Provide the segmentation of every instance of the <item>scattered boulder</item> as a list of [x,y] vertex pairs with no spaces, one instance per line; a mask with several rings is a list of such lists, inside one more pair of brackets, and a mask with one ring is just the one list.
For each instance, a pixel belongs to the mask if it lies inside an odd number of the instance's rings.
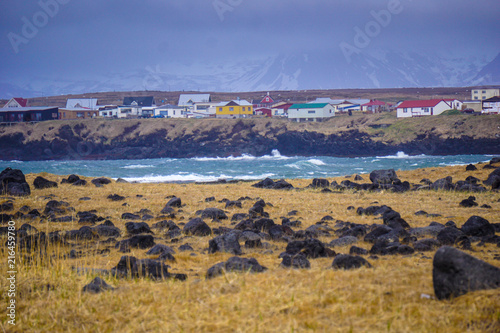
[[[499,177],[500,179],[500,168],[496,168],[495,170],[490,173],[486,181],[482,182],[486,185],[490,185],[491,186]],[[1,180],[1,176],[0,178]]]
[[188,277],[184,274],[172,274],[167,271],[169,266],[159,261],[148,259],[143,259],[141,260],[131,256],[122,256],[117,265],[111,270],[111,274],[116,276],[123,277],[142,278],[147,277],[151,279],[156,280],[172,278],[183,281]]
[[97,294],[98,293],[109,290],[113,290],[116,289],[107,284],[104,280],[99,277],[96,277],[88,284],[83,287],[82,292],[86,292],[93,293]]
[[121,236],[121,232],[119,228],[115,227],[110,221],[107,221],[111,224],[105,223],[101,224],[94,227],[93,230],[99,234],[99,236],[108,237],[119,237]]
[[211,228],[200,218],[195,218],[191,220],[183,227],[183,232],[188,235],[199,236],[207,236],[211,234],[212,232]]
[[312,238],[301,241],[295,241],[289,242],[286,248],[286,253],[290,255],[294,255],[300,253],[306,256],[306,258],[332,257],[336,254],[333,250],[328,249],[317,239]]
[[239,242],[239,235],[235,232],[231,232],[217,237],[209,241],[209,246],[208,253],[225,252],[230,253],[236,255],[241,255],[242,253],[241,248]]
[[264,272],[267,268],[260,265],[256,259],[252,258],[231,257],[225,262],[218,263],[207,270],[206,277],[207,279],[216,277],[225,273],[226,272],[248,272],[255,273]]
[[472,164],[468,164],[466,167],[466,171],[476,171],[477,169],[477,167],[476,166]]
[[354,255],[364,255],[368,254],[368,250],[359,247],[353,246],[352,246],[349,251],[349,254]]
[[311,183],[310,187],[315,188],[326,188],[330,186],[330,182],[327,179],[315,178],[312,181],[312,185]]
[[334,240],[329,243],[329,245],[333,247],[337,247],[346,246],[354,244],[358,242],[358,238],[353,236],[345,236]]
[[441,244],[446,245],[454,245],[456,240],[460,237],[460,236],[465,235],[464,232],[459,229],[455,227],[445,227],[445,228],[441,230],[438,234],[436,238]]
[[127,220],[140,220],[141,218],[142,217],[136,214],[128,213],[123,213],[121,216],[122,219]]
[[108,195],[107,199],[108,199],[112,201],[120,201],[125,200],[125,197],[117,194],[111,194],[109,195]]
[[43,214],[47,216],[49,215],[58,214],[64,214],[71,211],[75,210],[70,206],[68,202],[62,201],[50,200],[46,205]]
[[91,180],[91,183],[95,185],[96,187],[100,187],[104,185],[110,184],[111,182],[111,180],[107,178],[101,177],[100,178],[96,178]]
[[252,187],[270,189],[292,189],[293,187],[291,184],[282,179],[277,181],[273,181],[272,179],[268,178],[265,179],[257,183],[252,185]]
[[21,170],[17,169],[5,168],[0,174],[0,195],[25,196],[31,195],[31,191],[29,185],[26,181],[24,174]]
[[157,244],[151,248],[146,254],[149,255],[161,255],[162,253],[166,253],[175,254],[175,250],[173,248],[163,244]]
[[373,184],[382,185],[389,185],[396,184],[401,181],[398,178],[394,169],[390,169],[388,170],[375,170],[371,172],[369,177]]
[[449,191],[454,190],[455,186],[453,183],[453,180],[451,176],[448,176],[448,177],[440,179],[436,181],[430,185],[430,189],[435,190],[447,190]]
[[58,187],[58,186],[57,182],[51,181],[44,178],[40,176],[39,176],[34,180],[33,184],[36,190],[37,189],[42,189]]
[[12,211],[14,209],[14,205],[12,201],[10,200],[6,201],[5,201],[0,204],[0,212],[8,211]]
[[72,174],[65,179],[62,179],[61,184],[66,183],[72,184],[80,180],[80,177],[76,175]]
[[293,255],[287,254],[283,255],[282,258],[281,266],[287,268],[305,269],[309,269],[311,266],[309,261],[305,255],[301,253],[300,253]]
[[75,230],[67,231],[64,236],[66,239],[77,240],[91,240],[98,239],[99,237],[98,233],[94,231],[91,227],[87,226],[84,226],[77,230]]
[[201,215],[201,219],[209,218],[213,220],[219,220],[228,219],[228,217],[223,210],[216,208],[206,208],[206,209],[196,212],[196,215]]
[[100,217],[93,213],[88,211],[84,211],[82,212],[78,212],[76,216],[79,218],[79,223],[87,223],[94,224],[103,220],[105,219],[101,217]]
[[495,228],[491,225],[489,221],[481,217],[477,216],[471,216],[465,223],[461,228],[461,229],[466,235],[479,237],[490,236],[495,235]]
[[148,224],[144,222],[137,222],[139,223],[132,222],[128,222],[124,224],[127,231],[129,235],[135,235],[143,233],[153,233],[150,228]]
[[456,249],[451,247],[446,246],[439,249],[436,253],[433,260],[433,283],[436,296],[439,300],[447,299],[457,297],[465,294],[471,291],[500,288],[500,268],[491,265]]
[[342,269],[346,270],[360,268],[363,266],[370,268],[373,266],[365,259],[359,256],[357,256],[346,254],[338,254],[335,258],[332,263],[332,268],[335,269]]
[[83,179],[80,179],[71,184],[74,186],[85,186],[87,185],[87,181]]
[[478,206],[478,204],[475,200],[477,199],[473,196],[469,196],[468,198],[461,201],[459,205],[462,207],[468,208]]
[[430,238],[425,238],[427,239],[422,239],[417,241],[413,243],[414,250],[417,251],[424,252],[428,251],[432,251],[440,247],[442,245],[441,244],[438,240]]
[[182,207],[182,202],[180,198],[174,196],[168,201],[165,207],[174,207],[178,208]]
[[135,235],[128,239],[126,239],[116,243],[115,248],[119,248],[121,252],[126,252],[132,248],[146,249],[152,247],[156,244],[152,235]]

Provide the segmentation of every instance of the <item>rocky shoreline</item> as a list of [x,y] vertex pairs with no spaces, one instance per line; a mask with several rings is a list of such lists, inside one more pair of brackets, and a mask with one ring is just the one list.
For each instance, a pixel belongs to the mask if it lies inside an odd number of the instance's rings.
[[[459,120],[446,136],[435,131],[434,127],[415,134],[412,138],[402,142],[384,138],[382,132],[370,132],[360,128],[366,120],[360,119],[358,125],[348,125],[340,131],[328,134],[328,126],[301,130],[293,129],[290,124],[274,121],[229,121],[220,126],[212,123],[206,128],[201,120],[192,130],[193,123],[167,123],[169,127],[152,129],[152,123],[134,121],[113,124],[104,121],[99,125],[88,122],[73,124],[60,124],[43,129],[38,129],[46,133],[36,135],[28,127],[22,131],[10,130],[0,134],[0,155],[2,160],[106,160],[129,159],[214,157],[238,156],[245,154],[260,156],[268,154],[275,149],[288,156],[324,156],[347,157],[379,156],[392,155],[402,150],[409,155],[422,155],[500,154],[500,135],[481,133],[473,136],[466,134],[461,128],[467,123]],[[97,128],[89,128],[90,124]]]

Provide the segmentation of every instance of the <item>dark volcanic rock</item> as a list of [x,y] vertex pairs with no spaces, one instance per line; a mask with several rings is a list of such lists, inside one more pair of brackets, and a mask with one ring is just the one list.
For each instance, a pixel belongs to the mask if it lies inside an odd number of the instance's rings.
[[0,174],[0,195],[25,196],[31,195],[31,191],[29,185],[26,181],[24,174],[21,170],[17,169],[5,168]]
[[481,217],[477,216],[471,216],[465,223],[461,228],[461,229],[466,235],[480,237],[494,235],[495,233],[495,229],[493,225],[491,225],[489,221]]
[[454,245],[456,240],[460,237],[460,236],[465,235],[464,232],[457,228],[453,227],[446,227],[439,232],[436,238],[441,244],[446,245]]
[[36,190],[37,189],[44,189],[49,188],[58,187],[57,182],[51,181],[44,178],[40,176],[39,176],[34,180],[33,184]]
[[167,203],[165,207],[173,207],[180,208],[182,205],[182,201],[181,199],[177,197],[172,197]]
[[358,238],[353,236],[345,236],[334,240],[329,243],[329,245],[333,247],[337,247],[346,246],[354,244],[358,242]]
[[229,233],[216,237],[209,241],[209,246],[208,253],[225,252],[237,255],[241,255],[242,253],[240,245],[238,239],[239,238],[238,234],[234,232]]
[[107,237],[120,237],[121,233],[120,229],[112,225],[101,224],[101,225],[96,226],[92,229],[95,230],[100,236]]
[[75,240],[89,240],[98,239],[99,235],[95,231],[94,233],[93,229],[87,226],[83,226],[85,227],[82,227],[78,230],[72,230],[65,233],[65,238]]
[[311,183],[310,187],[315,188],[326,188],[330,186],[330,182],[326,179],[316,178],[312,180],[312,185]]
[[216,208],[207,208],[205,209],[197,212],[197,215],[201,215],[202,220],[203,218],[209,218],[213,220],[217,220],[228,219],[228,217],[223,210]]
[[126,251],[130,249],[130,248],[134,248],[145,249],[153,247],[156,244],[152,235],[136,235],[132,237],[121,241],[116,244],[115,247],[120,249],[120,251]]
[[110,199],[112,201],[121,201],[125,199],[126,198],[117,194],[111,194],[109,195],[108,195],[107,199]]
[[67,183],[72,184],[80,180],[80,177],[76,175],[72,174],[66,179],[62,179],[61,183],[64,184],[62,183]]
[[14,209],[14,205],[12,201],[10,200],[6,201],[5,201],[0,204],[0,212],[8,211],[12,211]]
[[188,235],[199,236],[206,236],[211,234],[212,232],[211,228],[200,218],[195,218],[191,220],[183,227],[183,232]]
[[477,167],[476,166],[472,164],[468,164],[466,167],[466,171],[476,171],[477,169]]
[[496,179],[500,177],[500,168],[496,168],[493,172],[490,173],[486,181],[484,181],[485,186],[486,185],[488,185],[492,186]]
[[428,239],[423,239],[416,242],[413,245],[415,251],[419,251],[423,252],[428,251],[432,251],[440,247],[442,245],[441,244],[438,240],[430,238],[426,238]]
[[352,246],[349,251],[349,254],[354,255],[364,255],[368,254],[368,250],[359,247],[353,246]]
[[175,250],[173,248],[163,244],[157,244],[149,250],[146,254],[149,255],[159,255],[163,253],[166,253],[175,254]]
[[87,185],[87,181],[82,179],[80,179],[71,184],[74,186],[85,186]]
[[319,240],[315,239],[307,239],[303,241],[293,241],[287,244],[286,251],[284,251],[288,254],[293,255],[300,253],[304,254],[308,258],[330,257],[335,255],[334,251],[326,248]]
[[283,255],[281,265],[283,267],[289,268],[288,267],[299,269],[307,269],[311,267],[310,263],[306,256],[300,253],[299,254],[293,255],[287,254]]
[[452,177],[450,176],[448,176],[448,177],[440,179],[436,181],[432,184],[430,186],[431,189],[436,190],[454,190],[455,186],[452,181]]
[[70,207],[69,202],[52,200],[48,202],[47,203],[43,213],[44,215],[59,214],[64,214],[68,212],[69,211],[73,211],[74,209]]
[[478,203],[474,201],[477,199],[473,196],[469,196],[468,198],[461,201],[459,205],[462,207],[470,208],[471,207],[478,206]]
[[277,181],[273,181],[272,179],[268,178],[264,179],[264,180],[252,185],[252,186],[257,188],[274,189],[292,189],[293,187],[291,184],[282,179]]
[[370,173],[370,180],[373,184],[382,185],[388,185],[393,184],[399,181],[399,180],[394,169],[390,169],[388,170],[375,170]]
[[104,220],[103,218],[98,216],[95,214],[88,211],[82,211],[84,212],[79,212],[78,211],[77,216],[79,219],[78,223],[87,223],[94,224],[97,222]]
[[156,280],[169,278],[173,278],[181,281],[186,280],[187,276],[184,274],[172,274],[167,271],[169,266],[159,261],[148,259],[144,259],[140,260],[131,256],[122,256],[116,267],[111,270],[111,274],[116,276],[138,278],[147,277]]
[[144,222],[137,222],[139,223],[132,222],[128,222],[124,224],[127,231],[130,235],[134,235],[144,233],[153,233],[150,228],[148,224]]
[[500,288],[500,268],[496,267],[451,247],[446,246],[439,249],[434,256],[433,265],[433,283],[436,296],[439,300],[447,299],[460,296],[469,292],[478,290]]
[[226,262],[222,262],[215,265],[208,269],[206,276],[207,279],[215,277],[224,274],[224,272],[248,272],[255,273],[264,272],[267,268],[259,264],[257,260],[253,258],[249,258],[231,257]]
[[96,178],[91,180],[91,183],[95,185],[97,187],[104,185],[110,184],[111,182],[111,180],[107,178],[101,177],[100,178]]
[[135,214],[129,213],[123,213],[121,217],[122,219],[129,220],[140,220],[141,218],[140,216]]
[[345,269],[343,270],[354,269],[359,268],[363,266],[370,268],[372,267],[370,263],[365,259],[359,256],[355,256],[346,254],[338,254],[333,261],[332,266],[332,268],[337,269]]
[[82,292],[98,293],[109,290],[113,290],[116,289],[107,284],[104,280],[99,277],[96,277],[88,284],[83,287]]

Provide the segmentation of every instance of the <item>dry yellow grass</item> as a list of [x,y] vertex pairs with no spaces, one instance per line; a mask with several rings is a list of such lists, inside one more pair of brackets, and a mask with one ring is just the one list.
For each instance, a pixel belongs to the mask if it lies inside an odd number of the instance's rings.
[[[70,267],[113,268],[122,255],[110,244],[94,243],[72,247],[53,246],[48,250],[57,256],[51,260],[33,264],[19,263],[17,277],[17,326],[8,326],[5,314],[1,314],[1,330],[12,332],[323,332],[500,332],[500,289],[474,292],[449,301],[435,300],[432,282],[432,252],[407,256],[380,256],[378,260],[368,259],[374,267],[348,271],[335,271],[329,268],[333,259],[312,259],[310,270],[291,270],[280,268],[278,255],[285,249],[286,243],[270,241],[272,253],[265,249],[243,249],[245,257],[254,257],[269,270],[258,274],[231,273],[209,280],[204,278],[207,269],[216,263],[227,260],[231,255],[222,253],[210,254],[203,253],[212,237],[185,237],[173,245],[158,232],[155,241],[175,247],[189,242],[197,255],[177,251],[171,272],[188,274],[187,282],[169,280],[156,282],[145,279],[120,279],[105,277],[106,282],[118,289],[94,295],[82,293],[82,288],[96,276],[89,274],[79,275]],[[125,231],[121,214],[146,208],[158,215],[170,194],[180,197],[185,205],[174,220],[177,224],[189,221],[197,210],[210,207],[225,208],[219,201],[224,198],[235,200],[242,196],[261,198],[274,205],[265,209],[276,222],[292,210],[297,210],[303,229],[317,222],[326,214],[343,221],[369,224],[377,222],[374,217],[362,216],[347,210],[347,206],[366,207],[375,202],[392,206],[412,227],[425,226],[433,221],[444,223],[452,219],[460,227],[471,215],[479,215],[494,223],[500,222],[500,193],[491,192],[475,194],[478,203],[491,205],[492,209],[459,207],[458,203],[470,194],[439,191],[396,193],[370,193],[366,192],[324,193],[311,189],[284,191],[257,189],[246,183],[209,185],[189,184],[120,184],[114,182],[99,189],[91,185],[79,187],[63,184],[56,189],[32,190],[32,196],[15,199],[15,211],[24,205],[43,210],[47,201],[44,196],[55,195],[55,199],[69,202],[77,211],[96,210],[98,215],[111,219],[116,226]],[[435,180],[451,174],[456,182],[472,175],[484,180],[491,169],[466,172],[463,166],[397,172],[400,179],[416,183],[425,178]],[[500,254],[500,248],[490,244],[481,248],[474,244],[472,255],[499,267],[493,256]],[[41,231],[69,230],[81,228],[77,223],[41,223],[37,221],[31,224]],[[105,198],[114,193],[126,196],[127,208]],[[248,211],[256,200],[243,201],[243,208],[228,209],[229,214]],[[73,247],[85,254],[77,259],[57,259],[67,254]],[[418,210],[441,214],[443,217],[431,218],[413,215]],[[310,184],[311,180],[289,180],[295,187],[302,188]],[[133,249],[130,255],[146,259],[146,250]],[[109,254],[95,256],[95,250],[111,247]],[[230,226],[230,222],[214,223],[206,221],[211,227]],[[6,254],[4,250],[0,272],[6,272]],[[43,174],[47,178],[61,182],[62,176]],[[334,248],[337,253],[348,253],[349,247]],[[5,290],[8,283],[2,275],[0,289]],[[7,295],[2,291],[0,303],[6,305]],[[205,203],[204,198],[214,196],[218,201]],[[29,174],[27,178],[30,185],[37,175]],[[360,242],[359,246],[369,249],[371,244]],[[91,197],[91,201],[78,201],[83,196]],[[18,227],[24,222],[16,221]],[[421,295],[432,295],[430,299]]]

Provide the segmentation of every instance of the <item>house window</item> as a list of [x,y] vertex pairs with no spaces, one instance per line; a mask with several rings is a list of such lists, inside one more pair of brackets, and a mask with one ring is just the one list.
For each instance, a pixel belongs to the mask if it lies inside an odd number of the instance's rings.
[[476,100],[478,100],[478,97],[476,96],[473,98]]
[[77,115],[78,118],[80,118],[84,116],[84,114],[80,112],[78,112]]
[[242,111],[244,112],[245,111],[245,107],[242,107]]
[[36,121],[41,121],[42,119],[42,114],[40,113],[36,113],[35,116]]
[[316,112],[314,110],[310,110],[309,109],[308,114],[313,114]]
[[63,114],[63,118],[66,118],[66,115],[64,111]]
[[235,108],[231,107],[230,106],[229,111],[234,111],[234,109]]
[[484,94],[487,92],[484,90],[481,92]]
[[219,109],[219,112],[222,112],[223,110],[223,108],[221,106]]
[[176,113],[175,109],[174,111],[173,109],[173,115],[177,114]]
[[408,111],[407,107],[406,109],[405,107],[403,110],[404,113],[407,113]]

